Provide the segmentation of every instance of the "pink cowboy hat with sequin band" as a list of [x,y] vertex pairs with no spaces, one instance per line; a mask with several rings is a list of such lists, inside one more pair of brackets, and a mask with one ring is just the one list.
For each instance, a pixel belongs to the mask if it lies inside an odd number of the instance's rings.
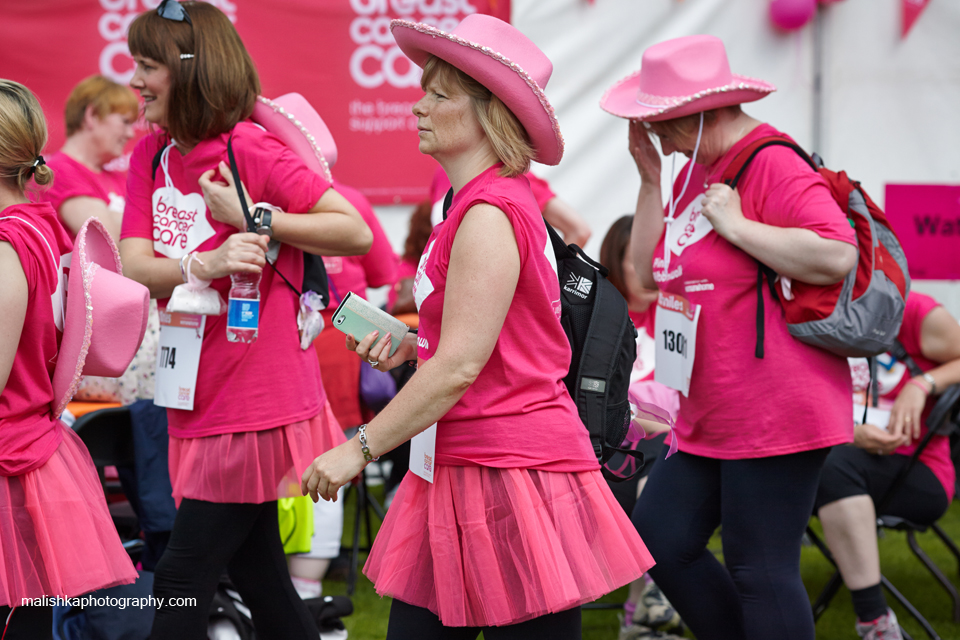
[[605,111],[623,118],[648,121],[662,121],[721,107],[759,100],[777,89],[764,81],[731,73],[723,42],[717,37],[706,35],[694,35],[668,40],[651,46],[644,52],[640,70],[617,83],[607,91],[599,104]]
[[554,111],[544,93],[544,89],[552,73],[553,65],[543,52],[517,29],[508,23],[484,14],[471,14],[463,19],[451,32],[447,33],[427,24],[401,20],[391,21],[391,30],[399,47],[415,65],[423,67],[431,55],[446,61],[476,80],[498,97],[512,112],[524,127],[535,150],[535,160],[546,165],[558,165],[563,155],[564,143]]
[[250,119],[281,139],[285,145],[307,163],[308,167],[325,178],[328,182],[332,182],[331,169],[337,161],[337,148],[333,137],[325,123],[310,103],[300,93],[289,93],[271,100],[259,95]]
[[60,416],[78,388],[83,375],[117,377],[124,373],[136,353],[144,336],[148,317],[150,294],[145,286],[123,276],[119,253],[109,234],[97,218],[89,218],[77,234],[72,254],[63,334],[53,378],[55,415]]

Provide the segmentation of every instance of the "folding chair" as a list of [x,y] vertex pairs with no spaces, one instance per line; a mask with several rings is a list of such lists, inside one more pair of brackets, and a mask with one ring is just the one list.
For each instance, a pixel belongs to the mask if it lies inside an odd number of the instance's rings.
[[[927,419],[928,430],[911,456],[908,462],[877,506],[877,528],[905,531],[909,548],[947,592],[953,603],[953,621],[960,623],[960,595],[955,587],[919,545],[915,537],[917,532],[924,532],[929,528],[937,535],[957,560],[960,574],[960,550],[937,523],[924,524],[916,523],[884,513],[892,498],[904,484],[908,475],[923,451],[936,435],[949,435],[960,427],[960,385],[953,385],[942,393]],[[881,584],[920,625],[932,640],[940,640],[939,636],[923,615],[881,573]],[[814,617],[817,621],[843,584],[838,568],[813,604]],[[813,543],[836,568],[836,563],[825,544],[808,525],[807,533]],[[907,365],[913,375],[917,375],[914,370],[915,364],[910,357],[903,354],[897,358]],[[904,637],[909,639],[909,635],[903,630]]]
[[[106,466],[133,467],[135,461],[131,418],[129,407],[114,407],[93,411],[82,416],[75,421],[72,427],[88,450],[98,473],[106,497],[112,494],[124,493],[121,487],[107,482],[104,471]],[[138,556],[144,544],[139,538],[123,541],[124,547],[133,558]]]

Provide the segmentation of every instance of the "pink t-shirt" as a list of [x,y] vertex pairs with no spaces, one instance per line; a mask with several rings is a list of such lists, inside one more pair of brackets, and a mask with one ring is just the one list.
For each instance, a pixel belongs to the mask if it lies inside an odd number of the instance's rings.
[[[908,295],[903,321],[898,338],[920,369],[926,372],[940,365],[924,357],[921,351],[921,334],[922,324],[927,315],[940,304],[929,296],[913,291]],[[949,500],[954,499],[956,472],[950,456],[950,445],[948,436],[935,436],[920,455],[920,461],[928,466],[943,486]],[[899,394],[912,377],[905,364],[896,360],[889,354],[878,357],[878,384],[881,408],[889,409]],[[862,397],[869,382],[869,368],[866,359],[851,359],[850,364],[854,382],[854,392]],[[936,401],[937,397],[929,397],[922,414],[921,438],[927,433],[926,420]],[[895,453],[910,456],[916,450],[916,443],[896,449]]]
[[413,290],[420,314],[418,357],[422,362],[431,359],[438,345],[442,326],[445,286],[453,241],[466,212],[475,204],[488,203],[505,212],[515,231],[521,266],[515,294],[492,354],[473,385],[438,423],[436,450],[437,464],[507,468],[526,468],[568,472],[598,469],[598,464],[587,433],[562,380],[569,366],[572,351],[560,323],[560,292],[554,254],[540,214],[525,176],[511,179],[498,177],[499,163],[479,175],[455,195],[446,221],[434,229],[420,263]]
[[[850,374],[845,359],[797,341],[788,333],[782,307],[763,286],[765,317],[765,359],[755,358],[758,262],[719,236],[701,213],[701,201],[707,185],[715,183],[738,152],[758,137],[778,134],[770,125],[759,125],[709,168],[695,163],[686,194],[677,204],[677,217],[670,227],[671,258],[664,268],[665,231],[654,253],[653,275],[662,291],[678,294],[701,306],[689,397],[680,397],[680,412],[676,430],[680,451],[713,458],[736,459],[783,455],[835,445],[852,441],[852,406]],[[856,243],[853,230],[823,181],[793,150],[775,146],[758,153],[738,186],[745,217],[773,226],[808,228],[824,238]],[[673,190],[678,196],[686,176],[688,163],[679,173]]]
[[[124,173],[106,170],[97,173],[62,152],[56,152],[46,162],[54,171],[54,181],[51,187],[40,192],[38,200],[49,202],[58,213],[63,202],[73,197],[91,197],[104,201],[111,210],[123,214],[125,202],[126,179]],[[72,240],[75,239],[75,234],[65,227]]]
[[[300,350],[296,319],[299,299],[273,268],[265,268],[259,287],[261,297],[258,341],[250,345],[226,341],[226,315],[207,316],[193,411],[168,409],[169,433],[184,438],[269,429],[317,416],[325,399],[315,352]],[[163,162],[152,177],[153,156],[169,141],[159,132],[141,139],[131,158],[121,238],[135,237],[153,239],[155,256],[177,259],[189,252],[217,249],[237,228],[215,221],[207,210],[198,181],[201,174],[227,160],[227,134],[202,141],[184,157],[174,146],[169,151],[166,171]],[[234,128],[232,145],[242,179],[253,201],[272,203],[288,213],[308,212],[331,185],[305,165],[279,139],[250,123],[240,123]],[[303,259],[300,251],[283,244],[276,268],[297,287],[303,279]],[[227,300],[230,284],[229,276],[215,280],[212,285]],[[157,301],[162,309],[168,300]],[[172,185],[166,185],[168,172]]]
[[356,189],[335,181],[334,186],[336,190],[355,206],[373,233],[373,243],[368,253],[361,256],[325,256],[323,259],[329,279],[333,286],[330,291],[332,305],[338,304],[349,290],[366,299],[368,287],[378,287],[395,282],[397,275],[398,260],[382,227],[368,200]]
[[[447,192],[451,189],[451,184],[443,168],[438,166],[436,170],[430,187],[429,194],[430,199],[433,204],[433,212],[431,219],[435,226],[442,217],[442,205]],[[529,181],[531,191],[541,212],[545,209],[548,202],[556,196],[546,181],[536,176],[531,171],[524,174]]]
[[53,416],[53,396],[52,377],[62,334],[61,313],[55,311],[54,303],[63,299],[57,294],[60,277],[62,257],[72,252],[72,243],[59,223],[55,212],[48,203],[10,206],[0,212],[0,241],[10,243],[16,251],[27,280],[28,300],[25,318],[18,347],[7,383],[0,397],[0,476],[20,475],[41,467],[56,450],[63,438],[59,420]]

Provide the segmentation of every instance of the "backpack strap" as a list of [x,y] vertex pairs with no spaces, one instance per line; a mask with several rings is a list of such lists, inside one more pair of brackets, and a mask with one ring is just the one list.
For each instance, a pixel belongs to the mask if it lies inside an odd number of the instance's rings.
[[[732,188],[736,189],[745,171],[756,155],[763,149],[773,146],[783,146],[793,149],[814,171],[818,171],[817,164],[804,150],[791,140],[781,136],[766,136],[756,140],[743,149],[726,168],[721,177],[721,181]],[[779,299],[775,286],[777,275],[773,270],[757,260],[758,265],[756,290],[757,294],[756,335],[755,358],[764,359],[765,323],[765,307],[763,297],[763,282],[765,275],[767,280],[772,298]]]

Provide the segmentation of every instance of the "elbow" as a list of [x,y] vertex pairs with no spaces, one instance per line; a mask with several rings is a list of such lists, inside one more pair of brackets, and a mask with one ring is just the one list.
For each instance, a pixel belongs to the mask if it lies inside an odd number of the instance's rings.
[[354,245],[353,249],[356,255],[364,255],[368,253],[372,247],[373,235],[369,227],[363,222],[362,225],[354,236]]
[[823,277],[829,281],[825,284],[834,284],[843,281],[851,271],[856,268],[858,259],[858,252],[856,247],[852,245],[844,243],[842,249],[836,252],[829,260],[825,261]]

